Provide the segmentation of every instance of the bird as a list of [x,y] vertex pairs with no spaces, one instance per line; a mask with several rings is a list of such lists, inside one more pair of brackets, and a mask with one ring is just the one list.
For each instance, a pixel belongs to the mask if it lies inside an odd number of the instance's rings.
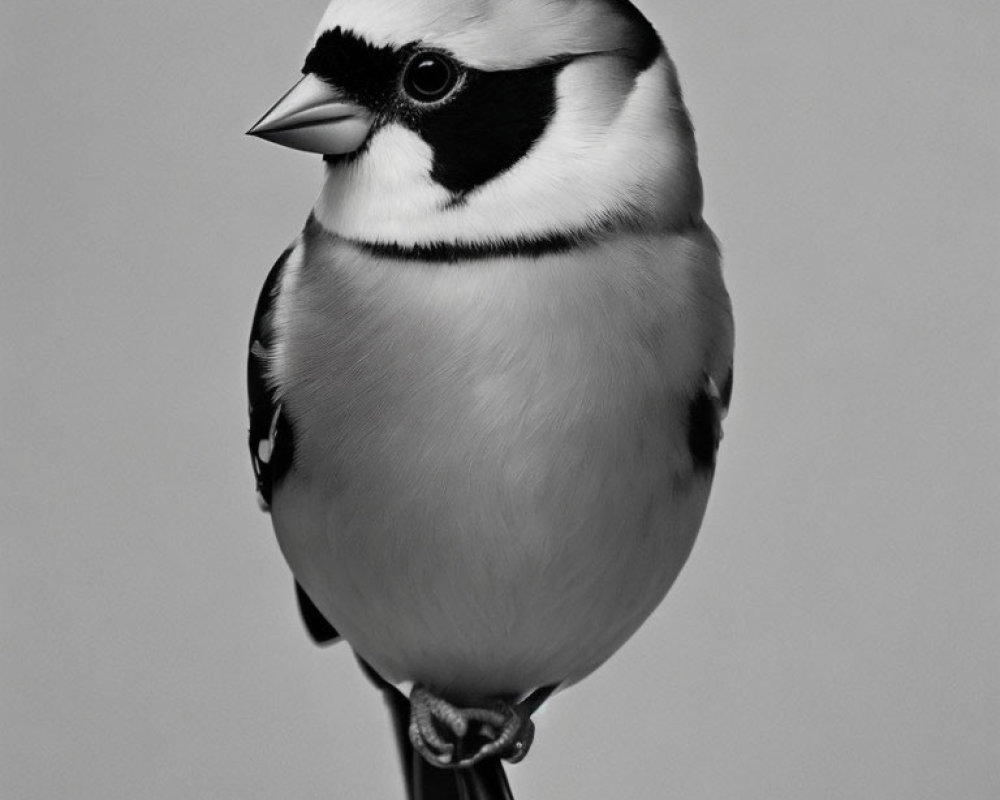
[[590,675],[624,644],[662,601],[689,556],[705,512],[732,390],[734,327],[718,241],[703,216],[703,192],[693,128],[673,61],[657,29],[627,0],[332,0],[311,39],[299,81],[247,132],[264,140],[322,156],[325,180],[304,226],[267,275],[252,324],[248,359],[249,443],[258,496],[293,576],[301,616],[317,644],[344,640],[389,701],[410,798],[510,798],[501,760],[522,760],[534,737],[533,713],[543,701]]

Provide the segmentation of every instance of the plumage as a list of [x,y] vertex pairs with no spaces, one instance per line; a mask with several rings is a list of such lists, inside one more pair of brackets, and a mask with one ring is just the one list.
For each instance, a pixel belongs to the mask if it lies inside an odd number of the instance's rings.
[[340,639],[339,634],[317,608],[298,582],[295,585],[297,601],[301,618],[310,636],[317,645],[328,645]]
[[387,125],[374,131],[362,158],[332,164],[313,213],[326,229],[355,241],[407,245],[434,242],[488,242],[500,239],[534,238],[565,230],[585,234],[623,227],[684,229],[700,220],[702,199],[693,138],[682,102],[668,93],[675,73],[665,53],[647,69],[637,74],[631,60],[607,56],[579,59],[561,68],[556,80],[557,111],[526,156],[456,205],[451,190],[430,179],[435,155],[429,143],[406,125]]
[[[510,703],[571,685],[598,667],[622,645],[662,600],[687,558],[704,514],[732,386],[733,325],[716,240],[701,216],[702,190],[693,135],[673,64],[650,23],[626,0],[375,0],[365,5],[333,0],[321,23],[303,69],[310,84],[286,97],[251,131],[284,144],[325,154],[326,182],[302,233],[271,271],[257,307],[250,349],[251,450],[258,486],[293,574],[306,625],[319,643],[343,635],[380,687],[400,725],[398,686],[421,686],[421,713],[451,715],[449,703],[482,708],[502,700],[522,730],[488,753],[519,759],[530,745],[530,711]],[[457,763],[435,728],[419,726],[416,699],[409,737],[429,761]],[[499,786],[495,773],[468,773],[471,783]],[[423,85],[408,76],[422,58]],[[498,736],[492,721],[481,735]]]
[[[537,257],[525,269],[511,269],[511,258],[432,266],[372,257],[313,224],[304,233],[295,282],[285,286],[297,299],[281,334],[288,354],[272,376],[277,385],[296,388],[283,394],[282,405],[298,433],[296,471],[310,479],[286,483],[271,508],[285,556],[308,593],[359,653],[391,681],[417,680],[469,697],[481,686],[492,694],[519,694],[543,684],[580,677],[609,656],[662,597],[691,544],[670,537],[693,537],[704,506],[708,482],[695,483],[684,424],[692,398],[702,393],[705,353],[695,336],[727,315],[725,304],[712,305],[712,274],[663,275],[665,262],[638,261],[653,245],[644,234],[593,246],[586,260],[578,252]],[[656,245],[659,251],[712,260],[715,244],[703,228]],[[624,552],[608,528],[623,528],[643,546]],[[619,620],[622,592],[635,591],[633,618]],[[691,332],[685,318],[693,299],[706,306],[691,315],[700,325]],[[526,644],[509,665],[508,636]],[[446,584],[433,578],[443,558],[452,577]],[[412,601],[414,586],[431,595],[427,607]],[[561,604],[544,608],[549,595],[559,595]],[[506,561],[497,586],[496,560]],[[614,565],[625,552],[635,561]],[[659,526],[666,536],[646,535]]]
[[[269,360],[276,345],[273,320],[273,309],[285,266],[294,248],[289,247],[282,254],[269,273],[261,291],[251,331],[248,359],[248,391],[250,424],[248,436],[259,501],[265,510],[270,505],[274,484],[282,480],[290,467],[294,456],[294,439],[286,419],[279,415],[279,405],[274,386],[268,378]],[[279,423],[282,435],[278,440]]]
[[361,33],[372,45],[399,47],[417,41],[427,42],[454,54],[469,66],[489,70],[505,70],[543,62],[557,55],[579,56],[591,53],[616,51],[638,60],[647,53],[650,25],[627,0],[418,0],[369,0],[363,4],[348,0],[332,0],[315,31],[314,41],[328,31],[339,27]]

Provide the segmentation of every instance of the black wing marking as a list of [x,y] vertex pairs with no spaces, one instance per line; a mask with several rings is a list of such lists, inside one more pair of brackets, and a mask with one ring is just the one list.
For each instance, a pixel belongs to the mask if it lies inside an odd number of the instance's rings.
[[699,473],[713,473],[715,467],[717,450],[722,437],[722,421],[728,410],[732,392],[733,376],[731,365],[726,379],[721,390],[710,376],[689,404],[688,416],[688,444],[695,471]]
[[340,638],[338,631],[332,626],[311,600],[298,582],[296,582],[296,595],[301,618],[310,636],[317,645],[324,645],[332,643]]
[[281,408],[274,389],[267,380],[268,357],[274,345],[273,308],[280,285],[281,276],[293,248],[289,247],[282,255],[269,272],[260,294],[251,331],[248,360],[249,432],[249,446],[256,482],[259,502],[265,511],[269,508],[274,486],[285,474],[291,466],[294,454],[294,441],[293,432],[287,418],[281,414]]
[[731,400],[733,387],[733,365],[731,364],[725,381],[721,389],[720,396],[720,402],[724,412],[728,412]]
[[[268,363],[275,341],[273,314],[274,304],[280,289],[282,275],[294,246],[283,253],[269,272],[259,297],[251,332],[248,359],[249,445],[259,501],[264,511],[269,508],[274,488],[291,466],[294,455],[294,434],[286,415],[282,414],[281,405],[274,388],[267,378]],[[296,581],[296,595],[302,620],[312,639],[319,645],[331,643],[340,638],[338,633],[317,608],[300,585]]]

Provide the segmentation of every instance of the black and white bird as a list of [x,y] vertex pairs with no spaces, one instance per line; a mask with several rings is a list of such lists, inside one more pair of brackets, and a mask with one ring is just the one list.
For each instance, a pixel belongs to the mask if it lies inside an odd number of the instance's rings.
[[326,181],[304,228],[267,276],[253,324],[249,357],[250,445],[259,494],[297,584],[300,607],[316,640],[346,639],[397,714],[406,766],[411,797],[506,796],[500,757],[518,761],[531,743],[531,712],[543,698],[586,677],[622,646],[661,601],[688,557],[704,514],[732,383],[733,323],[716,241],[702,217],[702,190],[693,131],[672,61],[649,21],[625,0],[333,0],[320,23],[297,84],[249,131],[254,136],[324,156]]

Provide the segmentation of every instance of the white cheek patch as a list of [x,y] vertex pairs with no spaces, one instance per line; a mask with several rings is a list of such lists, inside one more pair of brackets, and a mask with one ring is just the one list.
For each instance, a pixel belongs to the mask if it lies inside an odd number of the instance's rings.
[[525,156],[506,171],[455,203],[450,193],[432,180],[433,150],[419,135],[399,125],[389,125],[374,136],[367,152],[355,162],[332,167],[314,212],[324,228],[347,238],[374,243],[393,243],[405,246],[435,242],[479,242],[577,231],[606,223],[610,217],[665,219],[672,187],[666,185],[695,155],[681,147],[670,124],[667,61],[662,57],[635,79],[584,58],[565,67],[557,81],[557,112],[543,134]]
[[392,124],[382,129],[373,137],[364,155],[355,162],[331,167],[325,184],[314,210],[317,218],[326,228],[346,237],[368,241],[391,241],[395,230],[420,230],[451,198],[450,193],[430,178],[433,162],[433,153],[429,145],[415,133],[397,124]]

